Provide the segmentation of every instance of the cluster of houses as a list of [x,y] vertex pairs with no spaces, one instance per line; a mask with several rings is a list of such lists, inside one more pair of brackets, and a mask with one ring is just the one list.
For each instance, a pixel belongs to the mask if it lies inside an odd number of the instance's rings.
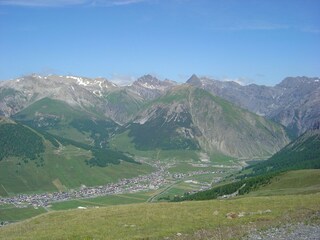
[[30,195],[24,194],[20,194],[12,197],[6,198],[0,198],[0,204],[12,204],[18,207],[25,207],[29,206],[38,207],[45,207],[49,205],[53,202],[66,201],[66,200],[86,198],[91,198],[99,196],[111,195],[116,194],[131,193],[153,189],[157,189],[161,186],[167,183],[167,179],[168,173],[164,167],[159,167],[157,171],[147,175],[142,175],[134,178],[126,179],[122,179],[116,183],[111,183],[103,186],[91,187],[87,187],[83,185],[80,189],[76,190],[72,190],[65,192],[57,192],[37,194]]
[[176,173],[172,174],[172,178],[177,179],[181,179],[194,176],[196,175],[200,175],[205,174],[215,173],[215,172],[200,170],[198,171],[194,171],[186,173]]

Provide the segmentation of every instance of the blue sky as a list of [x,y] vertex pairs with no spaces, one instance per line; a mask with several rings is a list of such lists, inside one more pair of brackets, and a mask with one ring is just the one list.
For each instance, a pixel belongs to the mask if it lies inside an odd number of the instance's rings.
[[69,74],[92,77],[103,76],[115,81],[124,80],[131,80],[148,73],[155,75],[161,79],[167,78],[178,81],[184,81],[193,73],[222,80],[234,80],[251,83],[274,85],[287,76],[320,76],[320,0],[264,0],[141,0],[0,0],[0,79],[4,80],[31,73],[50,74]]

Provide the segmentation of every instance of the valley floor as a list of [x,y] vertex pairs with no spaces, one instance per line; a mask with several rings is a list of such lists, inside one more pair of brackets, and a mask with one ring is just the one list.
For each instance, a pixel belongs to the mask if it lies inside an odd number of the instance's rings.
[[89,187],[83,186],[78,189],[72,189],[60,192],[49,192],[30,194],[18,194],[7,197],[0,198],[0,222],[7,224],[26,219],[40,214],[44,212],[53,210],[72,209],[80,207],[98,207],[119,204],[126,204],[144,202],[152,202],[172,198],[176,195],[183,195],[184,192],[197,191],[208,188],[219,181],[225,176],[239,169],[239,165],[234,165],[232,162],[227,165],[216,165],[216,163],[196,163],[192,162],[177,163],[173,162],[143,163],[150,166],[155,171],[146,175],[142,175],[132,178],[126,178],[122,179],[117,182],[94,187]]

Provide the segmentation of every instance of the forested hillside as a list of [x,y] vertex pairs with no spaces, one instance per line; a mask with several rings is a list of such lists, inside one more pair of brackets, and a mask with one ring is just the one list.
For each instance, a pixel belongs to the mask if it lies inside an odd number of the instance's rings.
[[320,130],[318,129],[307,131],[307,132],[291,143],[274,155],[268,160],[252,166],[247,168],[252,171],[245,176],[251,176],[263,174],[269,172],[277,172],[290,170],[305,169],[316,169],[320,168]]
[[0,161],[8,157],[18,157],[24,160],[24,161],[33,160],[40,157],[41,153],[43,153],[45,149],[42,137],[30,129],[20,124],[10,123],[5,123],[0,125]]

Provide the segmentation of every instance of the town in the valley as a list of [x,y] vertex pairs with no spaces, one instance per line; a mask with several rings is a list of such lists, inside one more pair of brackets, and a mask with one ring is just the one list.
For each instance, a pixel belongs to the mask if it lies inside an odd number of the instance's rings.
[[[0,198],[0,205],[7,204],[11,204],[19,208],[31,206],[36,207],[46,207],[55,202],[59,202],[77,199],[92,198],[102,196],[137,192],[155,190],[173,183],[178,180],[189,178],[196,175],[221,173],[224,171],[222,170],[215,172],[203,170],[195,171],[191,171],[187,173],[171,173],[168,171],[169,165],[153,164],[157,171],[147,175],[141,175],[133,178],[125,179],[127,178],[122,179],[115,183],[110,183],[102,186],[88,187],[83,185],[77,190],[72,189],[67,191],[55,192],[36,194],[21,194],[10,197],[6,197]],[[201,184],[199,190],[204,190],[210,188],[211,184]],[[212,181],[218,182],[221,177],[217,177]],[[184,181],[191,183],[196,181],[190,180]]]

